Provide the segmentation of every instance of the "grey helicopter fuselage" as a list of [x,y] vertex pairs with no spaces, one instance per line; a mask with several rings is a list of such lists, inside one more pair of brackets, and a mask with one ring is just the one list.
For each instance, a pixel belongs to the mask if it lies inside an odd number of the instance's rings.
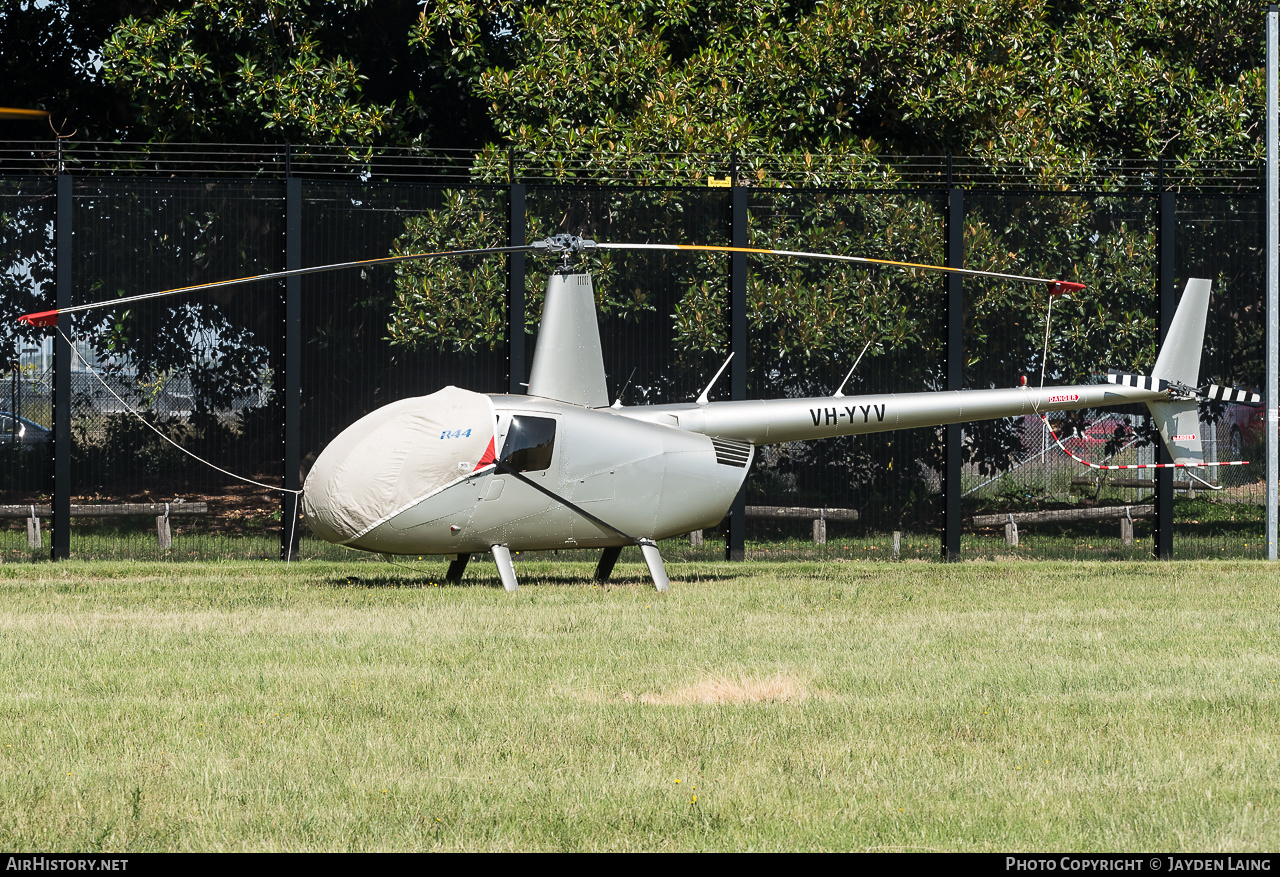
[[[546,398],[505,395],[484,396],[450,387],[445,393],[470,396],[478,409],[486,402],[493,416],[482,410],[470,419],[455,419],[416,438],[414,452],[459,456],[455,479],[437,486],[418,481],[419,496],[383,499],[381,507],[351,522],[335,520],[315,497],[322,480],[349,481],[351,471],[337,455],[319,460],[308,479],[307,503],[311,525],[325,538],[357,549],[394,554],[456,554],[488,551],[496,544],[515,551],[568,548],[595,548],[633,544],[632,534],[658,539],[716,525],[739,491],[754,453],[750,443],[719,440],[666,425],[617,416],[616,409],[589,409]],[[362,420],[347,429],[349,433],[370,438],[341,451],[364,471],[378,468],[376,461],[396,459]],[[492,421],[493,460],[485,463],[454,450],[453,433],[485,430],[487,419]],[[440,393],[407,402],[429,407]]]
[[[394,554],[454,554],[488,551],[496,543],[517,551],[631,545],[635,533],[655,540],[717,525],[737,494],[758,445],[1070,409],[1156,400],[1164,394],[1139,387],[1093,385],[1085,386],[834,397],[590,409],[535,396],[481,395],[455,388],[399,403],[399,420],[412,416],[413,409],[442,407],[451,412],[416,434],[402,434],[393,440],[413,447],[396,453],[374,424],[388,408],[355,423],[343,434],[359,439],[352,445],[337,440],[309,476],[307,500],[312,527],[325,538],[357,549]],[[414,495],[380,497],[351,522],[336,522],[316,498],[323,480],[339,485],[380,480],[383,464],[397,468],[386,480],[401,481],[406,453],[448,457],[441,469],[452,479],[438,484],[418,476]],[[470,397],[474,409],[461,414],[455,399]],[[458,444],[458,433],[469,434],[470,457]],[[486,458],[488,436],[495,450]],[[345,506],[355,505],[348,488]]]

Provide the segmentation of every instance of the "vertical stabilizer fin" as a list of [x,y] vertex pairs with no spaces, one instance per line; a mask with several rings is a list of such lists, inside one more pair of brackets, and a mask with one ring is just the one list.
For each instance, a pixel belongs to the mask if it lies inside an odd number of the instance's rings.
[[1195,398],[1146,403],[1174,463],[1183,465],[1200,466],[1204,461],[1198,407]]
[[[1187,389],[1197,387],[1211,285],[1211,280],[1189,278],[1150,377],[1171,384],[1170,393],[1176,393],[1178,384]],[[1198,409],[1195,398],[1174,398],[1167,401],[1147,402],[1148,407],[1174,463],[1186,465],[1201,465],[1204,460]]]
[[555,274],[548,279],[544,308],[534,355],[528,389],[528,394],[592,408],[606,408],[609,404],[592,280],[589,274]]
[[1200,363],[1211,285],[1211,281],[1204,279],[1189,279],[1172,321],[1165,341],[1159,353],[1151,374],[1155,378],[1194,387],[1198,384]]

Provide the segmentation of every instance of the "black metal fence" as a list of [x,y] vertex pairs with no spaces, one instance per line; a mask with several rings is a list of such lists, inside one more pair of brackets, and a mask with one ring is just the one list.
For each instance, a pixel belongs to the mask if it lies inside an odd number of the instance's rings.
[[[313,457],[350,422],[388,402],[451,384],[483,392],[521,392],[537,340],[536,322],[548,265],[525,257],[425,268],[368,267],[59,317],[57,334],[17,328],[17,314],[220,279],[428,248],[505,245],[564,231],[599,239],[766,246],[985,268],[1087,281],[1089,292],[1055,303],[1047,337],[1048,302],[1041,287],[742,256],[630,253],[594,257],[610,391],[630,405],[690,400],[732,350],[735,354],[720,399],[830,394],[862,354],[844,392],[899,392],[1015,385],[1022,379],[1078,382],[1097,369],[1149,366],[1186,276],[1215,280],[1203,375],[1225,385],[1262,386],[1262,202],[1256,168],[1165,169],[1156,164],[1049,171],[922,158],[849,166],[805,156],[640,156],[627,163],[593,157],[543,168],[514,156],[201,147],[0,144],[0,389],[9,393],[0,506],[50,506],[36,548],[21,509],[0,520],[3,557],[277,557],[334,553],[296,526],[293,503],[268,487],[297,488]],[[1209,484],[1103,477],[1070,461],[1035,422],[1005,421],[764,448],[723,531],[673,555],[738,557],[1263,556],[1261,466],[1219,470]],[[1055,424],[1079,453],[1100,460],[1154,459],[1136,410],[1064,418]],[[974,515],[1129,504],[1156,510],[1138,518],[1136,545],[1123,545],[1118,521],[1025,527],[1016,547],[1001,528],[973,528]],[[1210,456],[1239,456],[1264,438],[1252,410],[1219,406],[1202,411]],[[856,510],[856,523],[832,514],[821,545],[810,522],[749,516],[748,505]],[[91,505],[168,503],[176,536],[165,548],[150,517],[95,517]]]

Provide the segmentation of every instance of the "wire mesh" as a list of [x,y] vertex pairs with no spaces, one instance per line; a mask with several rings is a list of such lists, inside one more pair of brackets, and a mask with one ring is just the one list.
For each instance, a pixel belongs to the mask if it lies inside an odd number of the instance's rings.
[[[279,498],[270,490],[246,484],[201,462],[268,484],[281,485],[280,449],[283,399],[276,378],[281,366],[281,286],[266,282],[235,291],[212,291],[92,312],[73,319],[72,402],[72,504],[79,505],[158,502],[208,504],[208,515],[182,519],[184,555],[239,555],[249,540],[229,549],[224,537],[278,538]],[[73,195],[74,261],[72,276],[74,304],[276,270],[283,268],[283,186],[277,181],[169,181],[77,177]],[[116,557],[143,554],[161,547],[152,520],[78,515],[72,518],[71,551],[75,557]]]
[[[543,160],[506,153],[107,144],[0,146],[0,245],[7,411],[30,420],[29,436],[51,425],[48,338],[14,332],[12,316],[52,305],[54,191],[52,171],[74,171],[74,299],[80,302],[284,268],[285,173],[305,175],[298,226],[304,266],[426,249],[507,244],[508,180],[527,181],[527,240],[565,231],[603,240],[724,244],[730,241],[729,178],[751,185],[751,244],[935,263],[943,261],[945,184],[966,186],[965,265],[1086,281],[1090,291],[1054,303],[1046,382],[1077,382],[1108,365],[1142,371],[1156,355],[1157,193],[1177,188],[1177,275],[1212,277],[1214,293],[1202,372],[1219,384],[1261,386],[1261,206],[1254,167],[1165,168],[1157,163],[1091,164],[1055,181],[1077,189],[1044,192],[1046,168],[931,157],[853,162],[841,156],[573,156]],[[211,472],[158,439],[131,412],[224,468],[275,484],[282,483],[282,282],[141,305],[73,321],[82,362],[73,363],[74,502],[208,501],[212,513],[174,518],[174,548],[160,549],[152,520],[73,519],[73,553],[79,556],[279,556],[279,495]],[[418,269],[385,267],[303,277],[301,437],[303,469],[342,428],[386,402],[452,385],[498,393],[509,386],[506,263],[474,260]],[[925,392],[943,386],[945,282],[937,277],[750,256],[748,260],[749,398],[830,394],[869,345],[844,392]],[[818,509],[827,543],[815,545],[813,520],[748,518],[749,557],[885,557],[922,557],[938,556],[940,431],[918,430],[760,449],[747,483],[750,504]],[[728,354],[728,256],[615,251],[583,257],[595,280],[610,393],[628,405],[688,400],[699,394]],[[1147,502],[1149,486],[1069,464],[1036,420],[966,426],[965,513]],[[965,382],[971,388],[1038,382],[1047,304],[1040,288],[966,279]],[[1222,470],[1213,492],[1191,481],[1176,502],[1175,545],[1177,556],[1261,556],[1261,465]],[[1144,461],[1142,410],[1122,410],[1052,421],[1067,446],[1091,460]],[[1120,546],[1117,523],[1025,529],[1019,556],[1145,556],[1150,551],[1150,519],[1140,518],[1135,547]],[[50,493],[47,442],[2,440],[5,501],[32,502]],[[1209,459],[1249,456],[1262,435],[1255,408],[1207,405],[1202,429]],[[525,293],[529,351],[535,351],[542,290],[555,261],[529,257]],[[965,556],[1009,556],[998,528],[965,536]],[[20,520],[5,522],[5,555],[29,556]],[[709,533],[681,556],[719,556],[724,543]],[[303,556],[336,551],[307,538]],[[855,522],[827,510],[855,510]],[[711,398],[728,396],[724,377]]]
[[[403,268],[379,266],[304,276],[302,283],[302,347],[301,454],[306,471],[330,440],[359,418],[397,399],[430,394],[450,384],[478,392],[501,392],[506,389],[508,361],[504,335],[476,338],[464,350],[444,336],[412,335],[396,323],[404,313],[403,298],[434,278]],[[353,182],[311,182],[304,188],[302,263],[309,266],[386,256],[395,250],[412,252],[453,247],[436,233],[444,226],[456,230],[475,217],[505,217],[506,190],[487,188],[446,188],[422,184],[376,185]],[[448,305],[461,298],[482,299],[494,310],[494,322],[506,325],[506,273],[501,260],[448,262],[443,268],[467,282],[466,288],[439,290]],[[303,557],[329,551],[325,544],[304,533]],[[495,237],[483,245],[504,245],[501,220]]]
[[[1046,286],[983,280],[965,281],[965,382],[969,388],[1012,387],[1025,380],[1032,386],[1094,383],[1110,366],[1146,373],[1154,359],[1159,330],[1157,285],[1158,199],[1141,195],[1050,195],[988,191],[965,196],[965,263],[1084,283],[1086,289],[1050,300]],[[1035,512],[1138,502],[1151,496],[1150,472],[1139,469],[1145,487],[1117,493],[1112,489],[1121,479],[1102,477],[1073,460],[1054,442],[1055,431],[1073,453],[1101,464],[1154,462],[1149,442],[1137,440],[1138,408],[1106,409],[1052,414],[1047,424],[1034,415],[965,426],[963,504],[966,516]],[[1098,523],[1079,526],[1024,525],[1016,546],[1006,543],[1001,524],[969,534],[965,540],[965,554],[1089,556],[1113,556],[1123,548],[1117,523],[1115,540],[1103,539]]]
[[[36,309],[53,294],[53,226],[56,207],[52,179],[27,176],[0,177],[0,399],[0,505],[34,504],[51,493],[50,430],[53,424],[48,354],[37,331],[17,324],[17,315]],[[23,559],[33,556],[24,521],[19,518],[0,518],[0,559]]]
[[[1108,368],[1147,374],[1155,360],[1159,335],[1157,273],[1160,204],[1155,194],[1088,195],[970,192],[966,200],[966,265],[988,265],[1086,283],[1086,290],[1053,300],[1052,311],[1044,289],[966,280],[965,382],[972,388],[1016,386],[1021,378],[1052,384],[1097,382]],[[1144,558],[1152,552],[1154,470],[1102,471],[1075,462],[1054,439],[1078,457],[1103,465],[1155,463],[1155,435],[1145,405],[1051,415],[1048,427],[1035,416],[965,426],[965,516],[1107,508],[1119,514],[1124,506],[1136,508],[1132,539],[1119,517],[1105,521],[1024,525],[1016,540],[1004,522],[976,530],[965,542],[966,555]],[[1209,194],[1177,197],[1177,293],[1190,276],[1207,276],[1215,281],[1200,373],[1206,382],[1254,388],[1260,380],[1261,320],[1241,316],[1261,313],[1261,264],[1256,255],[1260,205],[1256,195]],[[1260,556],[1260,516],[1261,488],[1242,484],[1258,477],[1256,468],[1227,467],[1175,475],[1175,557]],[[1241,459],[1242,441],[1231,419],[1247,421],[1256,408],[1202,404],[1201,434],[1207,462]]]
[[[846,395],[920,392],[940,388],[944,361],[945,280],[935,275],[769,256],[749,257],[748,317],[750,369],[747,394],[752,397],[828,397],[842,386]],[[798,556],[893,556],[892,534],[899,531],[898,557],[937,557],[939,546],[937,523],[941,459],[940,431],[915,429],[762,447],[747,483],[749,505],[825,509],[817,528],[811,518],[782,519],[748,516],[748,534],[755,556],[777,556],[779,548],[765,545],[784,539]],[[751,245],[941,264],[944,235],[944,200],[939,194],[755,190],[750,203]],[[816,543],[812,532],[826,528],[826,542]],[[858,514],[857,522],[838,518],[840,512]]]
[[294,175],[315,179],[334,177],[361,182],[425,182],[461,185],[504,184],[521,180],[532,185],[591,185],[616,187],[697,186],[735,182],[756,188],[939,188],[1102,191],[1110,192],[1257,193],[1262,185],[1261,169],[1255,162],[1199,159],[1173,163],[1152,159],[1032,158],[1016,161],[995,161],[970,157],[882,155],[847,152],[723,153],[574,152],[528,154],[492,146],[481,150],[451,150],[396,147],[266,144],[111,143],[67,140],[0,142],[0,174],[130,175],[175,178],[253,177]]
[[[1190,277],[1208,278],[1214,283],[1201,363],[1201,381],[1263,393],[1265,386],[1264,340],[1265,318],[1264,264],[1261,257],[1265,227],[1265,200],[1257,194],[1212,193],[1180,196],[1176,204],[1178,228],[1176,263],[1179,287]],[[1249,466],[1219,468],[1210,479],[1220,490],[1195,490],[1194,495],[1182,494],[1176,499],[1174,557],[1265,557],[1265,451],[1264,408],[1240,404],[1201,403],[1201,434],[1216,460],[1250,460]]]

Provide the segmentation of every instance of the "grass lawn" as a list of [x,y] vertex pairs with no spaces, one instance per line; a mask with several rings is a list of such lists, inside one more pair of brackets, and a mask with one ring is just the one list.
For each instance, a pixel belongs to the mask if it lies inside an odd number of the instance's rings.
[[593,588],[589,565],[541,560],[520,563],[521,591],[502,592],[492,563],[473,562],[463,587],[442,586],[443,561],[403,564],[303,562],[0,564],[0,843],[10,851],[281,850],[1006,850],[1264,851],[1280,845],[1280,568],[1260,562],[690,563],[671,564],[672,592],[659,596],[639,564],[620,565],[616,583]]

